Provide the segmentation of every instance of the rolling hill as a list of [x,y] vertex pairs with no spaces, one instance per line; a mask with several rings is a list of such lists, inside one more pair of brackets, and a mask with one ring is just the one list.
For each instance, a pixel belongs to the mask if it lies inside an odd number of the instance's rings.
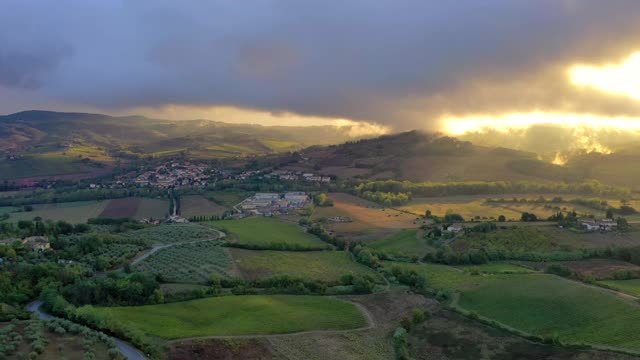
[[627,152],[607,155],[594,153],[574,157],[565,165],[557,165],[539,159],[539,154],[510,149],[480,146],[439,134],[412,131],[402,133],[355,141],[337,145],[310,147],[301,152],[306,160],[288,165],[289,169],[315,172],[345,178],[387,179],[442,182],[451,181],[517,181],[521,180],[538,181],[557,181],[572,182],[593,179],[612,185],[627,186],[636,189],[640,181],[640,171],[633,165],[640,160],[640,154]]
[[266,126],[243,124],[233,124],[204,120],[193,120],[173,121],[147,118],[140,116],[114,117],[106,115],[81,113],[65,113],[45,111],[25,111],[0,117],[0,149],[5,155],[0,162],[0,179],[92,173],[117,160],[124,160],[150,156],[166,156],[184,154],[191,158],[218,158],[241,157],[301,149],[311,145],[337,143],[353,139],[349,135],[350,127],[320,126],[304,127]]

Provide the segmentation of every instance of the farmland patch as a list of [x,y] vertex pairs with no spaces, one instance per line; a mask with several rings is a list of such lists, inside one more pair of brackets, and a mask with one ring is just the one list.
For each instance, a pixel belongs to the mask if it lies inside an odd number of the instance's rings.
[[190,283],[205,284],[210,279],[211,275],[217,275],[220,277],[228,277],[232,275],[233,271],[233,262],[226,248],[222,247],[218,241],[200,241],[202,242],[187,243],[173,246],[160,250],[139,263],[134,268],[135,270],[150,273],[159,277],[163,282],[182,283]]
[[183,217],[188,218],[193,216],[212,215],[221,215],[228,209],[200,195],[189,195],[187,196],[180,196],[180,212]]
[[238,249],[230,249],[232,256],[237,267],[244,278],[250,280],[266,278],[281,275],[286,275],[334,283],[339,281],[341,276],[351,274],[368,274],[380,280],[379,275],[369,268],[353,261],[349,253],[337,251],[292,252],[282,251],[257,251]]
[[130,238],[142,240],[150,244],[167,244],[209,239],[214,239],[218,238],[218,233],[214,230],[205,226],[194,224],[163,224],[165,225],[153,226],[138,230],[123,233],[122,236]]
[[41,217],[43,220],[64,221],[71,223],[86,223],[89,218],[96,218],[102,213],[104,208],[108,206],[109,200],[104,201],[85,201],[45,204],[38,204],[32,205],[34,211],[23,211],[10,213],[10,217],[8,221],[16,222],[22,220],[31,220],[36,217]]
[[275,218],[259,217],[250,217],[237,220],[226,220],[207,222],[207,224],[219,229],[231,235],[231,241],[235,243],[249,246],[262,247],[266,248],[284,244],[291,247],[295,247],[311,249],[326,249],[328,245],[313,235],[306,233],[299,226],[283,222]]
[[393,255],[406,256],[412,256],[423,257],[428,248],[426,241],[416,229],[405,229],[391,236],[381,240],[370,243],[368,246],[376,250],[382,251]]
[[115,199],[111,200],[108,205],[100,215],[99,218],[131,218],[135,217],[138,211],[138,208],[142,199],[140,198],[131,197],[125,198]]
[[95,311],[148,334],[167,339],[176,339],[188,337],[222,335],[277,334],[313,330],[336,330],[360,328],[367,325],[367,321],[357,307],[350,303],[333,298],[312,296],[273,295],[269,296],[256,295],[228,296],[202,299],[168,304],[131,307],[97,307]]

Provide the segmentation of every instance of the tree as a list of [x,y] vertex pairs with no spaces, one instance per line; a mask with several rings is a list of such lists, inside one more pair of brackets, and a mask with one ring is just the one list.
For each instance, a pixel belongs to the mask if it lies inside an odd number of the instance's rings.
[[617,226],[618,226],[618,230],[622,231],[626,231],[630,229],[630,225],[629,225],[627,220],[626,219],[622,217],[618,217],[616,220]]
[[612,208],[608,208],[606,212],[606,218],[609,219],[613,219],[614,217],[613,209]]
[[156,288],[153,292],[153,299],[154,303],[159,304],[165,303],[164,302],[164,293],[162,289],[160,288]]
[[425,212],[425,218],[430,218],[432,217],[432,213],[430,209],[429,211],[428,208]]
[[503,215],[499,215],[498,220],[500,222],[504,222],[506,221],[506,217]]

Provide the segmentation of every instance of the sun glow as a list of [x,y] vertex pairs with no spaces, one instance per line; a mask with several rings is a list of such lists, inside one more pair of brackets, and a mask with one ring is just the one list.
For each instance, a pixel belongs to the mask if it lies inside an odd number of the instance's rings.
[[230,123],[255,124],[267,126],[320,126],[327,125],[342,128],[348,128],[348,134],[353,137],[382,135],[392,131],[389,127],[371,122],[340,118],[297,114],[292,112],[274,112],[229,106],[212,106],[208,107],[202,106],[170,105],[158,107],[142,107],[126,109],[117,115],[139,114],[155,118],[175,120],[194,119],[205,119]]
[[506,114],[498,116],[482,116],[454,117],[448,116],[441,119],[442,126],[445,132],[452,135],[461,135],[470,132],[479,131],[484,128],[488,128],[502,132],[506,132],[512,129],[523,129],[537,125],[554,125],[572,128],[584,127],[598,129],[621,130],[640,131],[640,119],[627,117],[606,117],[587,114],[571,114],[536,112],[529,113],[518,113]]
[[620,64],[600,66],[577,65],[570,68],[569,73],[570,80],[574,85],[592,87],[607,93],[627,96],[640,101],[640,52],[635,52]]

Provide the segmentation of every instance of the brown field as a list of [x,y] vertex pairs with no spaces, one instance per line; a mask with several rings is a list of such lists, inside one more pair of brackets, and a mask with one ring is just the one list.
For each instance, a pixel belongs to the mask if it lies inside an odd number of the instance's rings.
[[180,198],[180,211],[182,216],[186,218],[193,216],[206,215],[222,215],[227,208],[207,199],[200,195],[188,195]]
[[319,213],[313,216],[347,216],[353,220],[349,223],[343,223],[334,225],[336,231],[359,231],[374,228],[399,229],[417,227],[414,223],[416,216],[396,210],[387,208],[381,208],[376,204],[360,198],[344,193],[330,193],[329,196],[335,202],[333,207],[322,208],[318,209]]
[[266,360],[283,359],[274,354],[274,350],[265,339],[257,338],[255,339],[218,339],[188,340],[169,343],[165,348],[166,358],[169,360],[190,360],[194,359],[211,360],[228,360],[239,359]]
[[636,273],[640,273],[640,266],[639,266],[619,260],[611,259],[590,259],[586,260],[551,262],[530,262],[522,261],[517,263],[540,270],[545,270],[550,264],[559,264],[568,268],[573,271],[582,275],[591,277],[597,280],[612,279],[614,273],[618,270],[628,270]]
[[142,199],[140,198],[132,198],[127,198],[115,199],[111,200],[107,206],[99,216],[101,218],[132,218],[136,216],[139,207]]
[[317,220],[323,218],[328,218],[338,216],[349,218],[352,222],[340,223],[336,223],[328,222],[324,225],[327,230],[338,237],[345,238],[349,240],[369,242],[386,238],[406,228],[414,228],[421,225],[422,221],[416,221],[416,216],[408,213],[389,208],[383,209],[379,205],[351,195],[342,193],[330,193],[329,196],[334,202],[334,207],[317,207],[312,216],[312,220]]
[[169,201],[165,199],[159,199],[141,198],[136,215],[134,217],[137,219],[147,218],[160,219],[164,218],[168,214],[169,208]]
[[367,175],[370,171],[369,169],[357,168],[345,166],[330,166],[322,168],[319,172],[322,174],[329,175],[334,175],[339,178],[349,178],[357,176],[363,176]]

